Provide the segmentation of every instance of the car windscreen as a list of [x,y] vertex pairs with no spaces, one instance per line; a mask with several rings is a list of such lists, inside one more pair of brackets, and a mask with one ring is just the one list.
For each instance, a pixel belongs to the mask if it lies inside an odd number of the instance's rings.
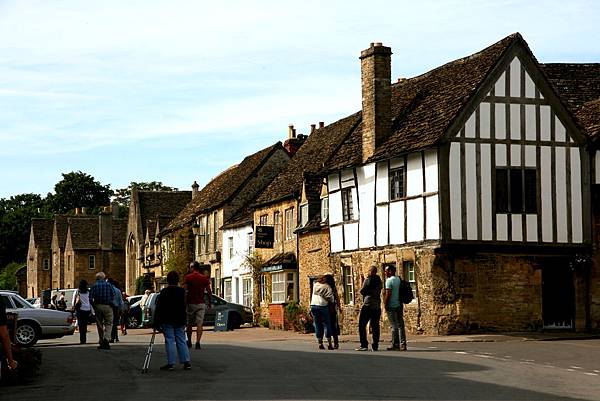
[[25,308],[33,308],[33,306],[23,299],[18,296],[15,296],[11,297],[16,308],[20,308],[18,309]]

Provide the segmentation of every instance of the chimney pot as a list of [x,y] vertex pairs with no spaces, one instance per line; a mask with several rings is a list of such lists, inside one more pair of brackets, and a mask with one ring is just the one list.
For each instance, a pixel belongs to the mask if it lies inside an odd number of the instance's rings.
[[199,186],[195,180],[192,185],[192,199],[196,197],[198,195],[199,191]]
[[323,128],[325,126],[324,122],[319,122],[319,128]]
[[316,129],[316,124],[311,124],[310,127],[311,127],[310,131],[311,135]]
[[294,126],[295,125],[292,124],[288,125],[288,139],[293,139],[295,136],[295,131]]

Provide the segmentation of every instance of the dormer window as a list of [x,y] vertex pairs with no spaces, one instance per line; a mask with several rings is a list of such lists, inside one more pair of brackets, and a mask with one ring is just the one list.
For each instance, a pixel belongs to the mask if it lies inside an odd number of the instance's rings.
[[300,206],[300,226],[303,227],[308,223],[308,213],[309,211],[308,204],[305,204]]
[[325,222],[328,221],[329,215],[329,206],[328,197],[323,197],[321,200],[321,222]]

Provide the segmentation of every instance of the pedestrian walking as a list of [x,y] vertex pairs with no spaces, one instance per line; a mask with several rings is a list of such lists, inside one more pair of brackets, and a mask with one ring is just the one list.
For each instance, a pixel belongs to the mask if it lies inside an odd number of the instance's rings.
[[325,274],[326,283],[331,287],[333,293],[334,299],[333,303],[330,302],[328,306],[329,307],[330,321],[332,333],[333,343],[334,350],[339,348],[339,341],[340,329],[338,315],[338,310],[340,309],[340,305],[339,296],[337,291],[334,277],[332,273]]
[[112,286],[114,295],[113,308],[113,322],[112,326],[110,339],[110,343],[119,342],[118,333],[119,332],[120,318],[124,305],[122,298],[122,294],[119,285],[116,281],[111,278],[107,280]]
[[96,322],[98,331],[99,343],[98,349],[102,349],[109,350],[110,346],[109,342],[111,334],[113,322],[113,317],[114,293],[113,286],[109,283],[105,281],[106,277],[105,272],[98,272],[96,275],[96,280],[90,291],[90,300],[95,312],[96,318]]
[[122,294],[123,307],[120,316],[120,324],[121,334],[123,335],[127,335],[127,319],[130,309],[130,303],[128,299],[128,296],[125,291],[122,291],[121,296]]
[[387,278],[385,284],[385,290],[386,288],[384,303],[391,326],[392,336],[392,346],[386,349],[392,351],[406,351],[407,349],[405,329],[403,314],[403,305],[400,299],[400,287],[401,281],[396,275],[396,266],[390,264],[385,267],[385,273]]
[[363,297],[363,303],[359,317],[359,329],[360,347],[355,351],[368,351],[368,341],[366,328],[369,323],[372,331],[372,342],[371,346],[373,351],[378,351],[380,335],[381,301],[380,295],[382,288],[382,280],[377,274],[377,266],[372,266],[368,276],[365,280],[361,274],[362,286],[360,292]]
[[141,299],[140,300],[141,318],[139,325],[139,329],[143,327],[143,323],[145,320],[145,306],[151,292],[149,289],[146,289]]
[[65,292],[63,291],[64,292],[60,292],[60,296],[56,302],[56,309],[60,311],[66,311],[67,307],[67,304],[65,298]]
[[185,370],[191,369],[190,354],[186,341],[185,329],[187,316],[185,299],[186,295],[184,289],[178,286],[179,279],[179,275],[176,271],[172,271],[167,274],[167,280],[168,286],[160,291],[157,299],[153,324],[155,329],[161,329],[165,340],[165,347],[167,355],[167,364],[159,369],[169,371],[174,370],[174,365],[177,358]]
[[76,316],[80,339],[80,344],[86,344],[87,340],[87,328],[90,316],[92,312],[92,307],[90,301],[90,296],[88,288],[88,283],[85,279],[81,279],[78,288],[73,295],[72,303]]
[[[206,310],[211,308],[212,293],[209,279],[206,275],[202,274],[200,265],[197,261],[190,263],[192,271],[184,277],[184,286],[186,290],[187,314],[187,346],[192,347],[192,328],[195,324],[197,330],[196,335],[196,340],[195,349],[202,349],[200,344],[203,331],[203,323]],[[208,301],[205,303],[205,292],[208,296]]]
[[315,329],[315,335],[317,339],[319,349],[324,349],[323,340],[323,334],[327,338],[328,344],[328,349],[334,349],[331,340],[332,330],[328,303],[336,302],[331,287],[327,284],[325,276],[323,275],[316,280],[313,285],[313,290],[311,300],[311,312],[313,316],[313,320]]

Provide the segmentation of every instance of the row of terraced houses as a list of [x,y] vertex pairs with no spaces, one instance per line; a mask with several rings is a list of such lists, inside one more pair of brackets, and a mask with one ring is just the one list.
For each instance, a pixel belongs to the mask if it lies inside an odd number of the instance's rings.
[[[481,51],[412,78],[391,81],[391,49],[376,42],[361,53],[362,110],[332,123],[313,125],[307,135],[301,135],[290,125],[287,139],[262,149],[219,174],[201,189],[195,182],[191,191],[159,192],[133,191],[126,228],[114,248],[121,253],[122,266],[111,270],[132,293],[140,276],[156,289],[163,285],[168,263],[183,254],[185,261],[196,260],[207,267],[217,296],[253,307],[273,327],[285,327],[284,307],[291,302],[309,306],[312,281],[319,275],[331,271],[336,279],[342,308],[340,320],[343,332],[355,332],[361,303],[360,284],[372,266],[395,264],[400,275],[411,283],[415,298],[404,310],[409,331],[432,334],[458,333],[474,330],[536,330],[554,328],[593,330],[600,326],[600,64],[539,64],[521,35],[513,34]],[[33,221],[27,283],[34,295],[44,286],[74,285],[77,280],[72,271],[73,245],[52,246],[47,258],[34,257],[39,222]],[[80,270],[86,273],[112,265],[103,255],[108,252],[108,240],[102,236],[102,215],[93,222],[97,234],[90,250],[82,253]],[[63,217],[71,231],[66,237],[57,234],[59,218],[52,225],[58,240],[73,237],[82,216]],[[273,243],[267,248],[255,246],[264,227],[272,227]],[[263,261],[258,271],[246,262],[251,254]],[[42,279],[44,271],[52,271],[52,279]]]

